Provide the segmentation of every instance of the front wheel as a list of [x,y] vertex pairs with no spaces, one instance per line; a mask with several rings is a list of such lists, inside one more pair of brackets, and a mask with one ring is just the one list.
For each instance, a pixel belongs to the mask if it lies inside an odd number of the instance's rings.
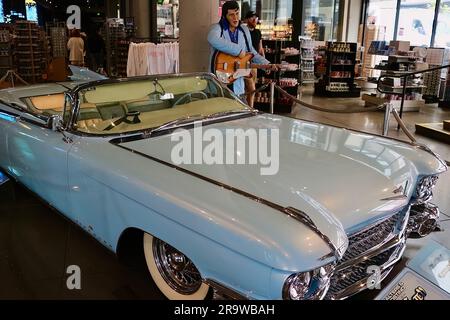
[[144,250],[147,266],[154,281],[161,292],[170,300],[205,300],[209,292],[209,286],[203,283],[200,273],[191,260],[183,254],[163,241],[156,238],[148,234],[144,234]]

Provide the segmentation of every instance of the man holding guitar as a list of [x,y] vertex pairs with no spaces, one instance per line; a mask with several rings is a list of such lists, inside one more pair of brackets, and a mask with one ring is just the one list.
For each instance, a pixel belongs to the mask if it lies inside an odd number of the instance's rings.
[[[244,76],[251,76],[251,68],[260,68],[269,69],[274,71],[279,70],[277,66],[271,65],[269,61],[260,55],[253,47],[249,30],[246,26],[241,25],[240,19],[239,4],[235,1],[227,1],[223,6],[221,19],[219,23],[212,26],[208,35],[208,41],[211,47],[211,72],[215,73],[221,81],[229,86],[237,95],[241,95],[245,93],[245,89]],[[260,65],[251,64],[250,60],[255,63]]]

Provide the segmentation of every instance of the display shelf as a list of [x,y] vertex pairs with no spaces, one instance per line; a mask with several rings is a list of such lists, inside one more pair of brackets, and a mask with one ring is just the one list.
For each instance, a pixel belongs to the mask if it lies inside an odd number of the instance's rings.
[[15,28],[14,32],[16,40],[15,44],[16,48],[15,53],[17,57],[17,72],[23,79],[30,83],[40,82],[44,71],[47,65],[47,57],[48,57],[45,38],[45,34],[36,23],[28,21],[16,21],[14,26]]
[[[299,47],[299,43],[294,41],[278,40],[266,40],[264,43],[264,49],[266,54],[266,58],[272,63],[278,64],[293,65],[297,66],[296,70],[281,70],[278,72],[273,72],[269,75],[262,71],[258,71],[257,89],[269,81],[276,81],[277,84],[284,88],[292,95],[297,96],[300,76],[301,71],[300,66],[300,54],[287,54],[286,51],[294,52],[298,51],[300,53]],[[255,94],[255,108],[264,111],[268,111],[270,104],[270,88],[267,88],[262,92]],[[276,91],[275,94],[275,104],[276,108],[275,112],[280,113],[290,113],[293,105],[293,101],[287,100]],[[291,83],[292,85],[286,86]]]
[[321,63],[324,64],[325,73],[316,85],[315,88],[315,95],[331,97],[360,97],[361,88],[355,84],[356,49],[358,44],[354,43],[340,42],[329,42],[327,45],[325,56]]
[[314,54],[315,42],[309,37],[300,37],[300,46],[301,56],[300,60],[301,68],[300,83],[301,85],[313,83],[315,82],[315,76],[314,71],[315,63]]
[[[362,94],[362,100],[366,102],[366,107],[370,107],[384,104],[385,103],[389,103],[395,108],[399,111],[401,106],[401,100],[390,100],[386,98],[379,97],[366,94]],[[406,100],[404,101],[404,105],[403,112],[415,112],[419,111],[421,107],[425,106],[425,100],[419,99],[421,100]]]

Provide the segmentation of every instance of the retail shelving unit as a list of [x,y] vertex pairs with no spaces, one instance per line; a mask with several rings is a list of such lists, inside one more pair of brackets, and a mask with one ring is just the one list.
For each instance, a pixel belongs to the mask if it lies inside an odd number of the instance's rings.
[[0,27],[0,78],[6,75],[9,70],[13,70],[15,69],[13,49],[13,40],[11,36],[12,32],[11,25],[2,24]]
[[439,107],[444,108],[450,108],[450,72],[448,72],[446,81],[445,85],[444,90],[443,100],[439,102]]
[[[290,94],[297,97],[300,80],[300,60],[301,52],[299,48],[300,45],[298,41],[276,40],[265,40],[264,42],[266,58],[272,63],[281,64],[285,67],[280,71],[268,75],[263,71],[258,72],[257,88],[265,84],[269,81],[276,81],[276,83]],[[275,95],[275,112],[280,113],[291,113],[293,104],[291,100],[281,95],[276,90]],[[266,111],[268,111],[270,107],[270,91],[268,87],[264,92],[257,93],[255,96],[255,108]]]
[[27,21],[16,21],[15,24],[16,52],[17,56],[18,74],[25,80],[30,83],[41,82],[43,72],[46,67],[45,50],[41,31],[39,27],[36,23]]
[[362,89],[355,84],[355,70],[357,50],[357,43],[335,42],[330,42],[327,44],[326,65],[326,73],[315,86],[315,94],[319,96],[334,97],[360,97],[361,90]]
[[300,81],[302,85],[311,83],[315,83],[315,41],[308,37],[300,37],[300,48],[301,54],[300,58],[301,64],[300,63],[301,72]]
[[47,23],[46,28],[48,36],[50,40],[52,56],[54,58],[66,58],[68,50],[67,49],[67,44],[68,40],[67,35],[67,28],[65,22],[54,22],[52,23]]
[[[380,89],[386,92],[392,92],[391,94],[379,93],[369,95],[365,94],[362,98],[366,102],[366,106],[379,105],[388,102],[396,108],[400,109],[403,91],[403,79],[399,77],[403,74],[410,72],[415,71],[416,58],[408,56],[390,55],[387,61],[383,61],[373,69],[382,70],[382,75],[384,79],[380,84]],[[421,107],[425,105],[425,102],[422,98],[422,92],[425,87],[420,76],[413,78],[414,79],[408,78],[406,89],[403,112],[410,112],[419,111]]]
[[[445,70],[434,70],[436,71],[425,73],[424,76],[424,86],[427,87],[423,90],[424,100],[428,103],[436,103],[440,101],[439,96],[440,90],[441,78],[445,78]],[[449,50],[444,48],[428,48],[426,51],[426,63],[428,64],[428,68],[438,67],[444,65],[448,63]]]
[[127,31],[125,27],[123,19],[108,19],[105,26],[105,33],[107,57],[107,72],[110,77],[126,77],[127,73],[127,68],[128,50],[130,42],[127,37]]

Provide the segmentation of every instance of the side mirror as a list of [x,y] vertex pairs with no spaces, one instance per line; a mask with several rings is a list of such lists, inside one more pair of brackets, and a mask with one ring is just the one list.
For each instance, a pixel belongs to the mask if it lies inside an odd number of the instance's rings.
[[61,115],[53,115],[48,119],[47,124],[47,128],[53,130],[51,131],[57,132],[61,129],[63,124],[63,120]]

